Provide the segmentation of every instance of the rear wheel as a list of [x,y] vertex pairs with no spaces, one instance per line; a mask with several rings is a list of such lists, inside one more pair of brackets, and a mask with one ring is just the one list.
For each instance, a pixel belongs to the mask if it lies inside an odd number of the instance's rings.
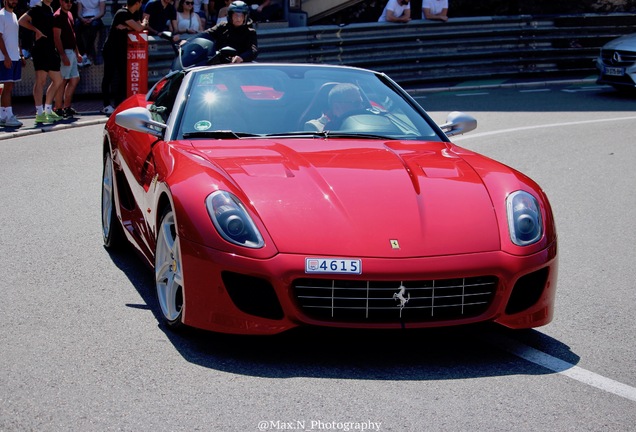
[[155,255],[155,281],[158,300],[164,320],[171,327],[176,329],[183,326],[182,320],[184,301],[183,278],[181,256],[175,221],[174,212],[168,208],[162,215],[158,233]]
[[104,246],[110,249],[115,249],[121,247],[125,242],[125,238],[121,224],[117,218],[114,195],[114,173],[112,157],[109,151],[104,157],[104,161],[102,185],[102,203],[101,207],[102,219],[102,229]]

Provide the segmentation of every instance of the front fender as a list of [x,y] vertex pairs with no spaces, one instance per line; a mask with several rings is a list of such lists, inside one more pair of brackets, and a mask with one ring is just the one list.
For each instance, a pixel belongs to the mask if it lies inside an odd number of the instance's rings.
[[[155,233],[160,213],[166,205],[170,205],[176,214],[179,237],[217,250],[260,259],[270,258],[278,253],[277,249],[247,196],[243,192],[231,179],[227,173],[200,156],[190,146],[172,145],[158,145],[155,152],[157,180],[154,185],[155,220],[153,229]],[[206,205],[206,198],[213,192],[218,190],[229,191],[240,199],[263,237],[265,244],[262,248],[256,249],[242,247],[229,243],[219,235],[210,218]]]

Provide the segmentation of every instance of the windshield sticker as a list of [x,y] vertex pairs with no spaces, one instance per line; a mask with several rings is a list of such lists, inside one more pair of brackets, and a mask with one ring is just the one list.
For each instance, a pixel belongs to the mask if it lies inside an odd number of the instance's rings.
[[198,131],[204,131],[209,130],[212,126],[211,122],[206,120],[201,120],[203,121],[199,121],[194,125],[194,129]]

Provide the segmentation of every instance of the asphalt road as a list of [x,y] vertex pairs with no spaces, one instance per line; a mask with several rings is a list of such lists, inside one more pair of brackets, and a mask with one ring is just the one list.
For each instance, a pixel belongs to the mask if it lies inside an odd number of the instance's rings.
[[557,220],[560,245],[560,269],[555,321],[545,327],[519,333],[488,325],[466,329],[396,332],[363,332],[305,329],[274,337],[236,337],[194,331],[177,336],[159,324],[150,271],[131,253],[111,255],[102,247],[100,230],[101,124],[0,141],[0,249],[4,275],[0,280],[0,431],[122,430],[127,431],[269,431],[288,430],[341,431],[351,430],[412,431],[636,431],[636,289],[636,234],[633,221],[636,210],[636,137],[636,100],[596,86],[558,86],[545,88],[472,90],[418,95],[418,99],[439,123],[452,110],[463,110],[478,117],[479,129],[454,141],[521,170],[539,182],[550,197]]

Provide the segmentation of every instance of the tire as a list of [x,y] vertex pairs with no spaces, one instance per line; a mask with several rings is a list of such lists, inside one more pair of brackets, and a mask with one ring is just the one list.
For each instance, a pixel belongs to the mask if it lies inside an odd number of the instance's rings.
[[169,207],[163,213],[158,232],[155,253],[155,281],[157,296],[163,319],[169,327],[176,330],[185,326],[182,321],[183,315],[184,300],[183,277],[181,255],[174,213]]
[[102,202],[101,206],[103,242],[105,247],[109,249],[118,249],[125,245],[126,242],[122,226],[117,217],[115,205],[114,188],[114,171],[112,157],[109,151],[104,157],[104,164],[102,182]]

